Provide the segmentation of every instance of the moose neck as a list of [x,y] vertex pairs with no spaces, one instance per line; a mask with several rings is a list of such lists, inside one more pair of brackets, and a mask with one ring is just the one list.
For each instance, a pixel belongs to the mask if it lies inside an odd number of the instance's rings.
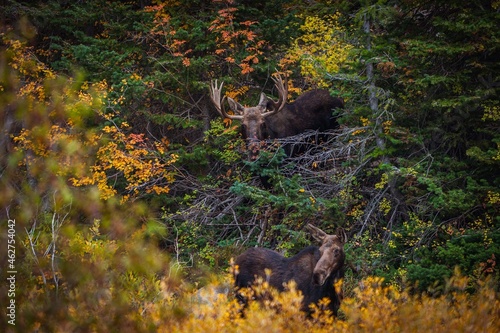
[[286,259],[287,261],[287,266],[290,268],[295,267],[299,268],[304,272],[309,271],[312,279],[312,273],[315,266],[321,257],[320,250],[319,252],[319,247],[315,246],[308,246],[302,250],[296,255]]

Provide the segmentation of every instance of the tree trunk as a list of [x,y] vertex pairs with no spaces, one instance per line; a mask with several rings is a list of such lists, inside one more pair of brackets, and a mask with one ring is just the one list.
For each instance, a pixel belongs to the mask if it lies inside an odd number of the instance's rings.
[[[366,71],[368,87],[368,95],[369,103],[375,123],[375,128],[376,142],[377,146],[381,151],[385,151],[386,144],[384,139],[382,136],[382,118],[380,117],[379,106],[379,101],[377,95],[377,89],[375,84],[374,71],[374,67],[373,63],[371,59],[368,59],[366,67]],[[366,13],[364,16],[363,28],[366,38],[366,49],[370,52],[372,48],[371,45],[371,20]],[[382,163],[387,163],[388,159],[386,155],[382,155]]]

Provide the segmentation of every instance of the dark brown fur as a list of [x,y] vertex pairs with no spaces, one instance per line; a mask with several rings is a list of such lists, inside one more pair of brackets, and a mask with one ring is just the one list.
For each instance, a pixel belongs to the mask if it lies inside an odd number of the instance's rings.
[[246,287],[250,287],[258,276],[266,277],[265,269],[270,269],[269,284],[280,291],[284,291],[284,284],[292,280],[296,282],[298,290],[303,294],[302,310],[308,313],[311,302],[317,304],[323,297],[330,299],[329,308],[335,316],[341,303],[341,296],[335,291],[334,282],[343,277],[343,267],[345,256],[343,248],[346,238],[342,230],[335,235],[328,235],[319,229],[308,225],[314,237],[322,242],[321,247],[313,246],[307,247],[291,258],[286,258],[274,251],[262,248],[251,248],[235,259],[236,271],[235,282],[237,290]]
[[[335,109],[343,108],[344,104],[342,99],[332,97],[327,90],[311,90],[298,97],[295,102],[286,104],[283,110],[266,118],[266,125],[268,132],[269,138],[282,138],[302,133],[307,130],[320,130],[322,131],[338,127],[337,116],[332,115]],[[267,138],[262,136],[261,140]]]

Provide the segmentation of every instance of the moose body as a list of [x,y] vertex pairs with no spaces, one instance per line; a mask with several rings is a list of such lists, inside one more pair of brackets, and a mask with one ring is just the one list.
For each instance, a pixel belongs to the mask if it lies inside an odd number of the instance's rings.
[[227,97],[221,98],[222,83],[219,88],[216,81],[211,84],[211,98],[222,117],[241,121],[241,130],[243,138],[247,141],[250,159],[253,160],[257,158],[260,150],[261,141],[268,139],[284,138],[302,133],[308,130],[326,130],[338,127],[337,116],[333,114],[335,109],[343,108],[344,104],[343,99],[332,97],[327,90],[319,89],[309,91],[299,96],[294,103],[286,103],[288,93],[287,84],[279,77],[274,79],[279,96],[279,100],[275,102],[262,93],[258,105],[254,107],[245,107],[230,98],[227,99],[231,109],[239,114],[233,115],[227,114],[224,109],[224,101]]
[[267,128],[267,134],[265,131],[262,139],[269,138],[284,138],[302,133],[307,130],[318,130],[322,131],[339,127],[336,116],[333,115],[333,111],[343,107],[343,102],[341,99],[332,97],[327,90],[317,89],[306,92],[299,96],[294,102],[285,104],[282,111],[276,113],[265,118],[265,128]]
[[280,291],[284,290],[285,284],[293,280],[303,295],[302,310],[309,313],[309,304],[317,304],[323,297],[330,299],[329,308],[335,316],[341,303],[341,297],[335,290],[334,282],[343,277],[343,267],[345,256],[343,248],[346,238],[345,233],[341,230],[335,235],[329,235],[311,225],[307,226],[313,233],[313,237],[322,241],[321,247],[313,246],[307,247],[291,258],[286,258],[277,252],[262,248],[251,248],[235,259],[236,270],[235,283],[237,289],[251,287],[257,277],[266,278],[266,270],[270,270],[269,285]]

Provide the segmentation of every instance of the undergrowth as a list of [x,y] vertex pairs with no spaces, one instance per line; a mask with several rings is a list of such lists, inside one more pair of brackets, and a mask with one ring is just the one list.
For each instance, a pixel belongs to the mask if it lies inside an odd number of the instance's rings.
[[[213,285],[203,289],[206,296],[201,303],[200,298],[196,297],[197,302],[192,302],[184,317],[159,323],[157,328],[163,332],[341,332],[498,332],[500,328],[500,302],[497,293],[489,282],[483,282],[478,285],[478,292],[474,294],[467,293],[468,279],[457,274],[448,281],[447,292],[439,297],[432,297],[425,294],[411,294],[407,291],[401,291],[394,285],[385,286],[381,277],[369,277],[360,282],[354,290],[352,297],[345,298],[341,306],[338,318],[332,317],[326,306],[326,300],[313,307],[313,313],[309,319],[300,310],[301,294],[291,285],[287,292],[281,293],[271,290],[265,282],[258,285],[256,293],[268,295],[264,301],[253,301],[243,310],[241,305],[229,294],[219,293]],[[213,302],[205,302],[210,298]]]
[[[382,277],[369,277],[359,282],[349,297],[344,298],[337,318],[333,317],[327,306],[328,302],[325,298],[317,305],[312,305],[312,314],[308,317],[300,310],[302,297],[293,283],[289,284],[285,292],[279,293],[261,280],[253,290],[247,290],[250,301],[245,307],[235,298],[231,286],[233,282],[229,275],[221,277],[201,288],[184,286],[180,279],[173,275],[147,281],[141,279],[139,274],[130,274],[129,279],[120,278],[122,286],[112,286],[96,300],[94,293],[77,288],[67,295],[63,301],[68,305],[67,311],[58,310],[57,302],[52,307],[45,303],[45,314],[38,313],[46,322],[22,322],[20,326],[36,332],[45,332],[45,328],[50,327],[52,332],[116,332],[125,330],[129,332],[218,332],[420,332],[498,332],[500,328],[500,305],[499,294],[489,279],[478,283],[476,292],[472,294],[466,290],[470,287],[470,280],[457,274],[448,281],[446,291],[439,298],[424,294],[413,294],[394,285],[385,285]],[[125,299],[132,300],[131,292],[135,293],[135,304],[122,304]],[[23,308],[34,310],[33,305],[25,304]],[[36,317],[34,313],[20,321]]]

